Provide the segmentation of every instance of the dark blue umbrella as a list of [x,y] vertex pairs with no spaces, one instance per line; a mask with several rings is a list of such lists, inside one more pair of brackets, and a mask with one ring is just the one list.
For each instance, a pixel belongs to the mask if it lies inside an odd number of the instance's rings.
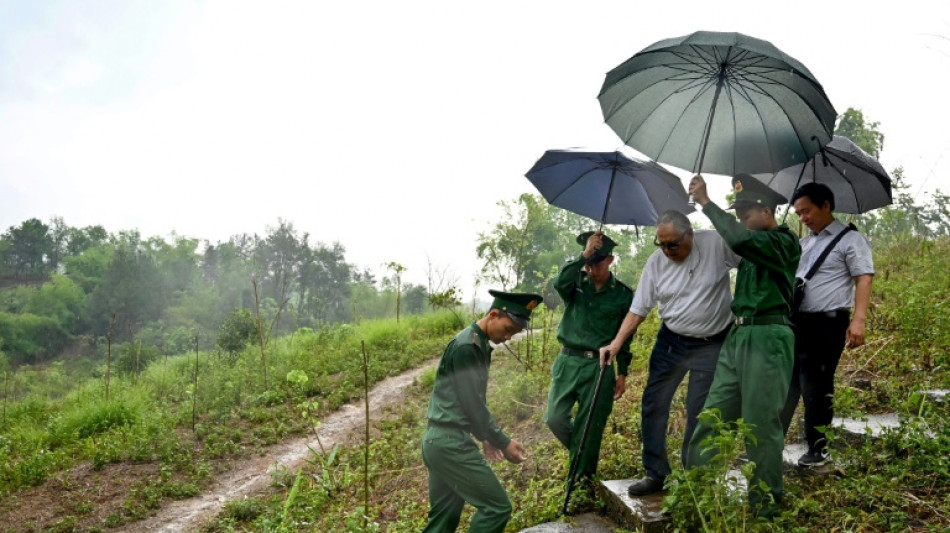
[[619,152],[587,152],[564,150],[548,150],[525,175],[550,204],[598,221],[602,224],[655,225],[659,214],[671,208],[687,214],[694,210],[688,203],[688,196],[680,178],[653,161],[642,161],[629,158]]

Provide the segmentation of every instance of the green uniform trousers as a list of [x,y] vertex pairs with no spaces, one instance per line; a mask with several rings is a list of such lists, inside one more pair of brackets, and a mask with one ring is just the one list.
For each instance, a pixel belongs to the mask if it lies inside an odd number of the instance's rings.
[[[749,503],[759,516],[771,516],[777,512],[782,500],[783,488],[782,455],[784,444],[784,435],[781,417],[790,382],[793,365],[794,336],[791,328],[783,325],[757,325],[753,326],[733,326],[724,343],[711,387],[703,409],[718,408],[723,421],[733,421],[741,417],[750,427],[757,443],[746,442],[748,458],[756,465],[750,489],[758,487],[760,480],[765,482],[774,498],[775,504],[770,504],[758,490],[750,490]],[[716,454],[715,449],[702,454],[702,443],[714,430],[709,423],[699,422],[690,442],[687,454],[687,467],[704,465]]]
[[512,506],[505,490],[469,433],[461,429],[429,426],[423,439],[422,450],[423,459],[429,473],[428,488],[430,507],[427,526],[423,531],[427,533],[451,533],[456,531],[465,502],[472,504],[477,510],[471,521],[468,531],[472,533],[503,533],[512,512]]
[[[613,366],[606,367],[604,378],[594,410],[591,424],[582,456],[578,458],[577,453],[590,408],[600,368],[598,360],[558,353],[552,368],[552,379],[547,402],[545,421],[555,436],[570,451],[570,466],[577,460],[576,479],[592,478],[596,472],[603,434],[607,420],[612,410],[615,381]],[[577,405],[577,415],[573,416],[575,404]]]

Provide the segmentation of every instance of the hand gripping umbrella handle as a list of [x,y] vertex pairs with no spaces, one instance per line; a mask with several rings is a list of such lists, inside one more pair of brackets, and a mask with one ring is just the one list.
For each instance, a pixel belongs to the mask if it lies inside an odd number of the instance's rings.
[[600,365],[600,370],[593,393],[584,428],[574,461],[570,469],[565,497],[562,508],[561,514],[566,515],[579,463],[583,453],[592,421],[592,419],[600,389],[604,378],[607,365]]

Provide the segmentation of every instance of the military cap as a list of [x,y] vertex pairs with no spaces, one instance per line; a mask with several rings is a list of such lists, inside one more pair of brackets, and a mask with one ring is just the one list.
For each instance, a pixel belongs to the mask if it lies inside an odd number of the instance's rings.
[[[586,259],[586,263],[591,264],[596,263],[611,255],[614,248],[618,244],[609,237],[605,235],[602,235],[602,244],[601,248],[594,252],[590,257]],[[577,235],[576,242],[586,248],[587,242],[591,235],[595,234],[595,231],[588,231]]]
[[735,209],[741,207],[750,207],[754,206],[765,207],[769,207],[774,211],[775,207],[788,202],[787,198],[766,186],[760,181],[748,174],[739,174],[732,179],[732,183],[735,194],[735,199],[728,209]]
[[505,311],[511,319],[523,328],[528,326],[532,310],[538,306],[543,300],[542,296],[536,294],[526,293],[512,293],[493,290],[489,290],[489,294],[494,297],[491,308]]

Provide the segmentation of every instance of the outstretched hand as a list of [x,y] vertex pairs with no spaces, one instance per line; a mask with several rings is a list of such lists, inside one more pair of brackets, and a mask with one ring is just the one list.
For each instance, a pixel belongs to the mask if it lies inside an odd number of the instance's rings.
[[512,439],[503,452],[505,458],[510,462],[517,464],[524,462],[527,458],[526,450],[522,444],[516,440]]
[[501,461],[504,457],[503,451],[497,448],[492,445],[487,441],[483,441],[483,452],[486,459],[491,462],[496,462]]

